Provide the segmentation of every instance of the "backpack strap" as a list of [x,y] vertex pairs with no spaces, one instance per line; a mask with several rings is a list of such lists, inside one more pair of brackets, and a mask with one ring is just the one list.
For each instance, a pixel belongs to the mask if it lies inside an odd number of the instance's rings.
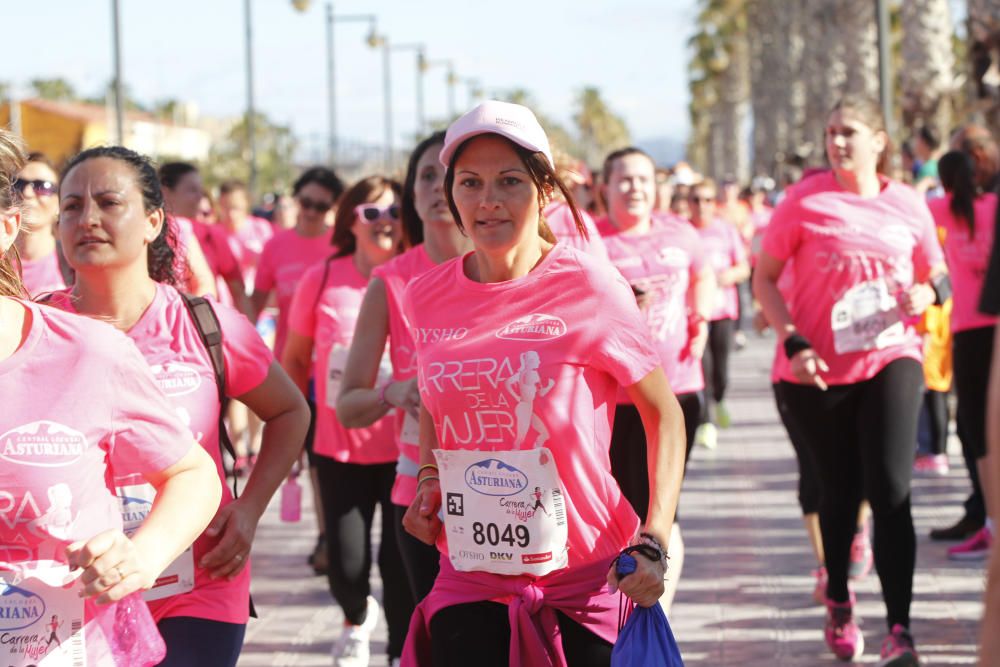
[[[226,393],[225,370],[225,361],[221,326],[211,303],[205,298],[179,292],[195,325],[205,349],[209,354],[215,375],[220,406],[219,419],[219,436],[220,450],[226,452],[236,461],[236,453],[224,422],[224,415],[228,400]],[[238,498],[237,479],[234,473],[233,478],[233,496]]]

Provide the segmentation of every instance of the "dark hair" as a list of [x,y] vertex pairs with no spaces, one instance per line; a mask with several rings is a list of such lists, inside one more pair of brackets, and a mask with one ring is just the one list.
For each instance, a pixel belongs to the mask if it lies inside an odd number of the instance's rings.
[[293,186],[293,195],[298,195],[302,188],[311,183],[314,183],[330,192],[335,203],[342,196],[345,190],[345,185],[333,170],[327,168],[322,166],[314,166],[304,171],[295,182]]
[[402,189],[401,185],[398,181],[379,176],[369,176],[359,181],[352,186],[341,196],[335,215],[333,232],[330,243],[338,249],[334,257],[338,258],[353,255],[357,248],[356,239],[351,229],[355,221],[355,214],[354,210],[358,205],[374,201],[380,197],[385,191],[390,190],[395,194],[397,198],[401,197]]
[[[105,158],[121,162],[129,166],[133,172],[143,200],[143,210],[147,214],[164,209],[163,195],[155,166],[148,157],[121,146],[101,146],[85,150],[73,157],[63,169],[60,179],[60,190],[65,179],[74,168],[87,160]],[[147,265],[149,276],[155,281],[171,285],[177,285],[178,279],[186,276],[188,270],[184,259],[178,257],[176,251],[177,243],[176,234],[170,220],[165,218],[157,238],[147,247]]]
[[169,162],[161,165],[158,171],[158,174],[161,186],[172,190],[176,188],[182,178],[188,174],[193,172],[197,173],[198,169],[193,165],[186,162]]
[[630,146],[613,151],[608,154],[605,159],[602,168],[602,179],[605,185],[609,182],[610,175],[616,161],[631,155],[640,155],[649,160],[653,167],[655,173],[657,168],[654,159],[645,151],[635,146]]
[[227,195],[239,191],[246,193],[249,193],[247,184],[242,181],[234,179],[230,179],[222,182],[219,186],[219,196]]
[[[538,191],[540,220],[539,218],[539,234],[546,241],[555,243],[556,239],[546,223],[543,212],[545,192],[552,189],[558,189],[569,207],[579,234],[585,239],[589,239],[589,234],[570,191],[558,176],[553,166],[543,152],[531,151],[500,135],[496,134],[509,144],[521,160]],[[452,193],[455,177],[454,166],[470,142],[483,135],[477,135],[463,141],[453,153],[446,169],[444,186],[446,200],[458,227],[464,232],[464,227]]]
[[885,121],[880,104],[874,99],[858,95],[844,95],[831,109],[828,116],[837,111],[847,112],[855,117],[875,132],[883,132],[886,136],[886,144],[879,156],[876,166],[876,171],[881,174],[885,174],[889,169],[891,156],[893,148],[891,139],[888,134]]
[[404,236],[409,246],[414,246],[423,242],[424,238],[423,223],[415,208],[415,184],[418,176],[417,171],[418,163],[426,151],[432,147],[444,143],[445,131],[438,131],[422,140],[414,149],[410,155],[404,180],[401,201],[401,211]]
[[971,239],[975,237],[975,200],[979,192],[975,180],[975,166],[971,157],[966,153],[959,151],[950,151],[941,157],[938,162],[938,173],[943,189],[951,195],[950,210],[956,219],[964,220],[968,226]]
[[927,125],[922,125],[917,131],[917,135],[932,151],[937,149],[941,144],[941,138],[939,132],[932,127]]
[[33,162],[43,164],[51,169],[54,173],[59,173],[55,165],[45,153],[38,151],[32,151],[27,154],[25,164]]
[[[0,128],[0,215],[18,204],[13,187],[13,182],[27,161],[23,144],[19,137],[10,132]],[[7,252],[0,254],[0,296],[24,297],[25,293],[21,279],[20,260],[13,244]]]

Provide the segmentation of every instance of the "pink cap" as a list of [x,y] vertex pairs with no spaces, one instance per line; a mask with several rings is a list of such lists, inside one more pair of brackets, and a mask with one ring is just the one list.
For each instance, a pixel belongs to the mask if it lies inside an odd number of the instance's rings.
[[452,123],[447,130],[443,147],[439,155],[440,162],[447,167],[457,147],[469,138],[483,134],[498,134],[531,151],[543,152],[550,165],[554,164],[547,136],[531,110],[521,105],[493,100],[489,100],[478,105]]

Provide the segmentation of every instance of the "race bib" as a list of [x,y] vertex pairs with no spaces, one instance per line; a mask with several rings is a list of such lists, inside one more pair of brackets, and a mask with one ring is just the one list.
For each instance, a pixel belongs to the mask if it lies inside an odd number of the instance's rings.
[[0,665],[7,667],[87,667],[84,631],[84,600],[78,596],[79,588],[66,565],[52,562],[30,563],[31,571],[0,570]]
[[[193,591],[195,581],[193,548],[190,546],[160,574],[151,588],[141,594],[144,600],[151,601]],[[117,490],[123,522],[123,532],[130,537],[139,528],[151,509],[155,495],[155,489],[152,485],[141,483],[139,484],[119,486]]]
[[[336,409],[336,402],[340,390],[342,377],[350,350],[349,346],[334,344],[329,351],[327,360],[326,395],[326,406],[331,409]],[[379,368],[375,387],[379,387],[392,380],[392,369],[391,358],[386,350],[380,360]]]
[[400,441],[405,444],[415,445],[419,445],[419,423],[418,419],[412,416],[410,412],[403,410],[404,415],[402,428],[400,437]]
[[435,450],[442,493],[443,517],[451,563],[458,571],[483,571],[505,575],[526,575],[541,576],[565,567],[568,562],[567,538],[568,534],[561,483],[550,449],[541,448],[525,451],[486,452],[471,450]]
[[833,331],[835,351],[839,354],[884,348],[904,342],[905,328],[896,298],[889,294],[887,286],[883,280],[873,280],[864,282],[851,288],[835,303],[831,312],[831,326]]

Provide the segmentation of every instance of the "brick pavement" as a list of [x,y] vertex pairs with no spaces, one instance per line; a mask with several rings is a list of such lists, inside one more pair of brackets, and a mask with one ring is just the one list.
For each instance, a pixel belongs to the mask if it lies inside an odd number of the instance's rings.
[[[796,470],[791,448],[778,421],[767,382],[772,342],[753,338],[747,349],[733,356],[730,402],[733,428],[722,432],[717,451],[695,450],[681,498],[687,554],[684,572],[670,619],[688,666],[795,666],[842,665],[825,652],[822,639],[823,610],[812,602],[811,556],[795,498]],[[343,620],[339,608],[332,603],[323,578],[314,577],[304,561],[315,539],[308,496],[302,524],[281,524],[274,502],[259,529],[254,551],[254,597],[262,618],[250,622],[241,667],[330,665],[329,650]],[[967,485],[955,442],[951,446],[952,473],[947,477],[914,480],[914,508],[919,544],[912,627],[926,665],[973,664],[983,581],[981,565],[950,563],[944,556],[944,547],[925,538],[929,528],[956,520]],[[868,648],[862,664],[873,664],[884,632],[883,608],[875,575],[857,585],[859,613]],[[372,667],[384,666],[385,625],[380,621],[372,646]]]

